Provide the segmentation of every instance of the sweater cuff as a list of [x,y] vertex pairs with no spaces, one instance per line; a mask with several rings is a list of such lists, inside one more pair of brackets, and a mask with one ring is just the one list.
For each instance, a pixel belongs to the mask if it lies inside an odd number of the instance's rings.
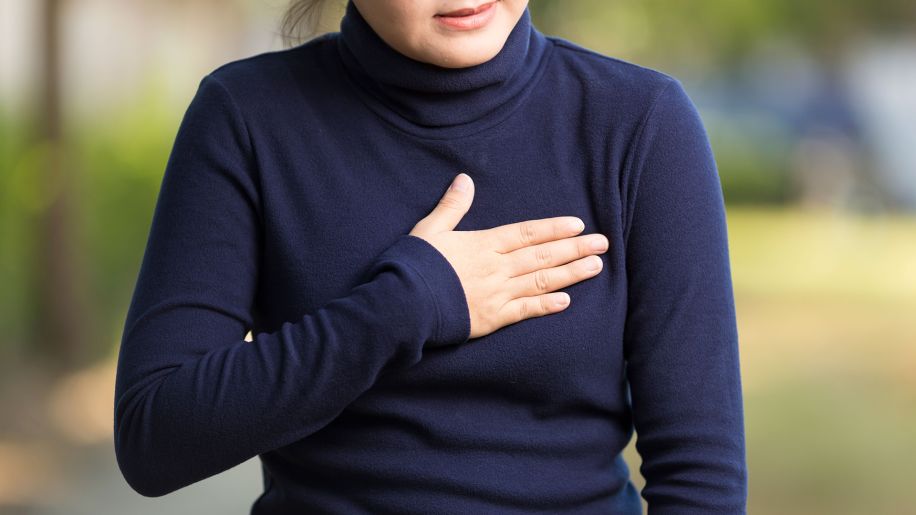
[[465,343],[470,339],[470,321],[469,308],[463,287],[457,274],[451,264],[439,250],[423,238],[408,234],[402,234],[389,250],[396,250],[398,259],[412,268],[423,280],[428,289],[437,314],[437,328],[433,339],[427,341],[426,345],[435,347]]

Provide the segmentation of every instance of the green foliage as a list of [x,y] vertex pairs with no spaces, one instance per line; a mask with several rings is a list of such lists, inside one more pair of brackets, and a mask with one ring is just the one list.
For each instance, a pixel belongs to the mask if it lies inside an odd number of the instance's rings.
[[[117,335],[134,285],[147,238],[153,210],[168,156],[185,105],[170,103],[163,93],[167,90],[153,78],[144,91],[139,92],[130,105],[111,105],[91,119],[74,120],[65,127],[64,173],[69,174],[66,182],[74,198],[78,252],[83,253],[79,262],[87,264],[91,312],[95,320],[101,323],[100,334],[88,339],[95,345],[86,352],[93,357],[107,353],[114,343],[109,339]],[[0,174],[0,282],[5,285],[0,291],[0,325],[7,337],[0,339],[0,354],[21,351],[28,340],[29,322],[36,314],[31,299],[34,294],[34,254],[37,243],[36,222],[56,188],[50,181],[63,187],[64,181],[44,176],[42,165],[47,155],[47,146],[30,140],[32,115],[25,119],[12,119],[9,114],[0,112],[0,159],[8,173]],[[188,102],[193,91],[192,83],[188,92]]]
[[[116,336],[120,330],[143,254],[162,177],[184,106],[168,102],[163,94],[164,88],[153,80],[145,91],[138,93],[138,98],[128,106],[113,106],[111,112],[75,127],[70,136],[80,177],[79,196],[83,201],[82,223],[88,257],[89,273],[94,289],[94,306],[97,316],[107,329],[104,336]],[[113,342],[105,341],[95,352],[106,352]]]
[[669,67],[685,62],[701,62],[712,67],[726,67],[738,65],[759,40],[772,36],[789,37],[823,58],[832,59],[847,46],[855,44],[857,36],[867,32],[909,31],[916,23],[916,10],[910,0],[811,0],[804,2],[785,0],[699,0],[679,2],[668,0],[579,0],[572,2],[557,0],[531,0],[530,4],[535,24],[544,31],[578,41],[605,53],[657,67]]
[[5,336],[0,341],[0,353],[19,351],[24,345],[26,329],[25,325],[31,314],[28,277],[23,271],[23,265],[31,260],[31,249],[35,246],[31,229],[34,219],[27,200],[30,196],[34,198],[32,183],[34,158],[27,158],[26,138],[30,131],[30,125],[27,120],[16,119],[10,112],[0,110],[0,160],[4,173],[0,173],[0,248],[0,281],[4,286],[0,291],[0,325]]

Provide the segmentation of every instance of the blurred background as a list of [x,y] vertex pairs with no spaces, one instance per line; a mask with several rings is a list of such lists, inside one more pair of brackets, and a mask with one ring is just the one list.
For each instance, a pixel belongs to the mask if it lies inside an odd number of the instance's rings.
[[[532,18],[539,29],[612,56],[664,71],[680,78],[702,113],[717,160],[726,202],[740,338],[748,452],[751,514],[916,514],[916,3],[911,0],[749,0],[676,2],[669,0],[530,0]],[[141,260],[162,175],[181,118],[204,74],[228,61],[287,46],[280,24],[286,0],[0,0],[0,315],[0,513],[246,513],[262,488],[258,458],[162,498],[144,498],[130,489],[117,469],[112,442],[114,367],[123,324]],[[344,0],[328,0],[315,34],[338,29]],[[625,453],[638,487],[640,459],[632,443]]]

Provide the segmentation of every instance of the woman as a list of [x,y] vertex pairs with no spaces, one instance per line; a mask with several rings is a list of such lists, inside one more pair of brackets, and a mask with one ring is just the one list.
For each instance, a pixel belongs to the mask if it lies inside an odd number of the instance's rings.
[[205,76],[181,123],[167,166],[120,348],[116,390],[115,444],[119,466],[130,485],[145,496],[161,496],[260,456],[265,488],[250,513],[641,513],[642,504],[621,454],[636,429],[646,487],[641,491],[652,513],[740,513],[746,509],[746,471],[738,345],[722,193],[711,148],[697,111],[677,78],[597,53],[535,29],[525,1],[349,0],[339,30],[294,47],[226,63]]

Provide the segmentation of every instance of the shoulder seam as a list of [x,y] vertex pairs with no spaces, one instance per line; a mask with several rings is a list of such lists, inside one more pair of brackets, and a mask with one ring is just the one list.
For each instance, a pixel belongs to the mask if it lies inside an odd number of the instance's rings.
[[555,45],[569,51],[593,57],[621,65],[628,66],[655,73],[667,79],[672,79],[676,78],[666,72],[613,56],[604,54],[595,50],[579,46],[563,38],[552,36],[547,36]]
[[210,71],[210,75],[216,74],[222,70],[239,65],[243,65],[253,61],[266,59],[281,58],[288,54],[296,53],[302,51],[306,46],[323,44],[335,36],[338,32],[327,32],[318,35],[308,40],[302,42],[296,45],[282,48],[262,51],[245,56],[236,58],[218,65]]
[[205,78],[208,78],[214,81],[227,96],[232,107],[241,123],[247,137],[248,145],[248,152],[253,155],[254,151],[253,141],[251,135],[247,122],[233,95],[220,79],[214,75],[214,71],[206,75]]
[[[254,143],[248,123],[243,113],[232,94],[222,81],[215,75],[215,70],[205,75],[204,79],[209,78],[223,90],[227,97],[235,113],[241,124],[247,138],[247,143],[248,147],[247,151],[249,163],[255,176],[251,179],[255,180],[254,186],[260,188],[262,177],[256,154]],[[264,224],[263,213],[261,209],[260,202],[258,202],[258,213],[261,218],[262,228]]]
[[[677,78],[669,77],[667,81],[663,87],[659,88],[638,127],[632,143],[625,157],[624,177],[629,178],[632,172],[633,164],[638,151],[641,147],[646,125],[653,115],[660,100],[664,93],[674,84],[678,82]],[[638,195],[638,188],[642,173],[635,178],[629,181],[633,184],[629,191],[632,198],[628,195],[627,202],[628,206],[634,206]],[[629,236],[630,228],[632,224],[632,216],[627,216],[624,222],[623,238],[625,247]],[[628,209],[624,209],[625,216]],[[631,211],[635,212],[635,208]]]

